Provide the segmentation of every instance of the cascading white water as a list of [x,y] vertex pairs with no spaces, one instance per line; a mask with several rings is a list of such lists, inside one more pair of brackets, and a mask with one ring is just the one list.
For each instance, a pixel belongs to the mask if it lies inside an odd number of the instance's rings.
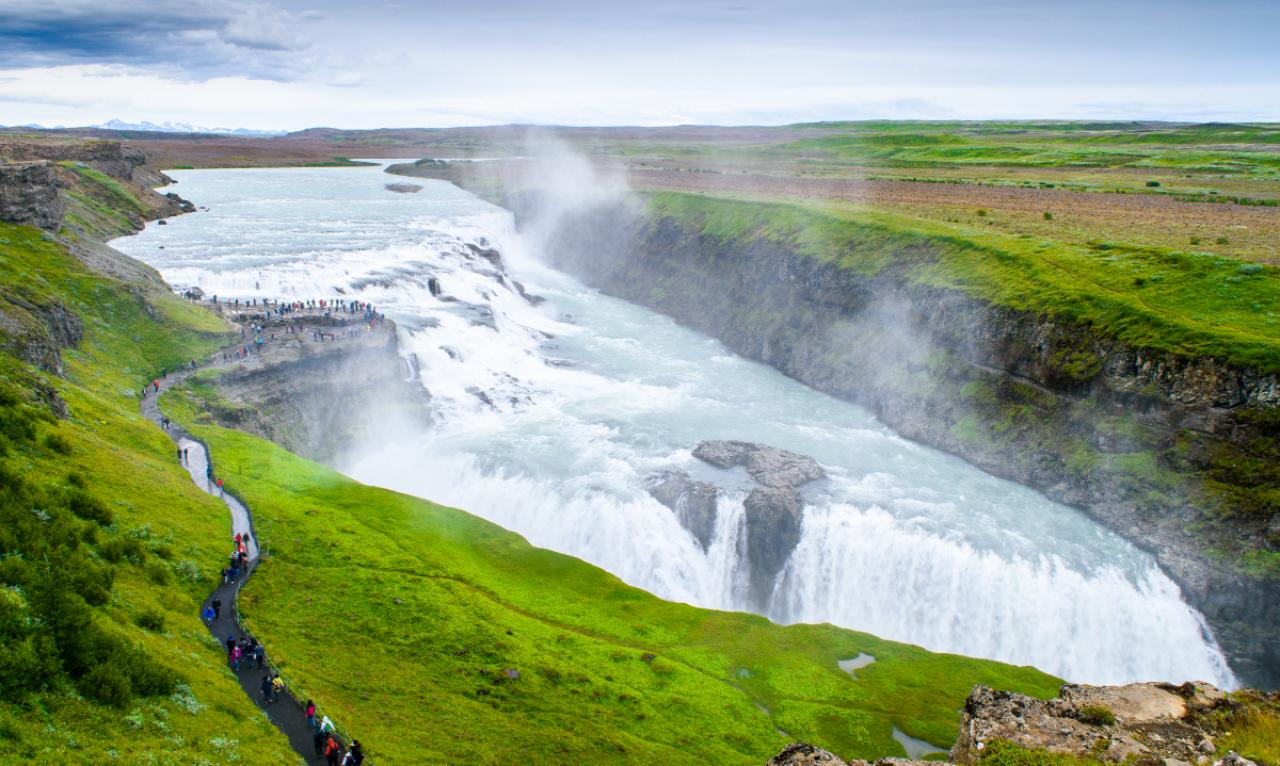
[[[466,509],[526,535],[533,543],[581,557],[663,597],[715,608],[747,609],[743,499],[749,486],[745,475],[700,464],[689,452],[700,439],[731,438],[769,444],[812,456],[823,464],[831,479],[808,487],[802,538],[777,582],[768,615],[780,621],[826,621],[937,649],[1034,665],[1079,682],[1204,679],[1228,687],[1235,682],[1204,623],[1150,557],[1071,509],[892,434],[862,409],[817,393],[647,310],[601,295],[538,263],[512,228],[510,215],[444,183],[426,181],[418,194],[391,194],[379,169],[175,171],[181,193],[212,211],[178,218],[114,245],[157,267],[171,283],[225,296],[287,298],[344,297],[372,302],[399,323],[403,350],[416,356],[422,383],[430,391],[436,423],[428,432],[406,435],[388,423],[383,442],[357,446],[340,467],[354,477]],[[721,496],[711,545],[705,550],[645,488],[648,476],[673,467],[731,488]],[[508,263],[505,275],[467,245],[497,246]],[[547,301],[535,306],[520,295],[513,278]]]

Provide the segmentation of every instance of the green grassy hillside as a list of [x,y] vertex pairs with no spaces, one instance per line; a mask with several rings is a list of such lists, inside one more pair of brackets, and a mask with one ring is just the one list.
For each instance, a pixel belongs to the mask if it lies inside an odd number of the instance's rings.
[[[270,554],[242,595],[242,610],[296,689],[314,698],[387,763],[762,763],[790,740],[815,742],[851,758],[903,753],[892,737],[893,727],[948,748],[956,733],[959,708],[975,682],[1051,695],[1059,682],[1037,671],[926,651],[831,626],[779,626],[753,615],[715,612],[661,601],[582,561],[530,546],[523,538],[457,510],[360,484],[254,437],[206,424],[194,428],[208,442],[227,485],[254,508],[260,541]],[[186,399],[162,402],[175,419],[188,424],[206,423],[199,400],[209,389],[199,388]],[[836,664],[863,651],[877,660],[852,678]]]
[[989,231],[977,226],[937,223],[873,210],[848,208],[821,201],[782,203],[666,192],[647,196],[652,214],[673,217],[709,236],[724,239],[762,237],[795,244],[796,250],[871,276],[889,268],[904,270],[914,282],[959,289],[997,305],[1083,323],[1132,346],[1192,357],[1212,356],[1231,363],[1270,372],[1280,371],[1280,269],[1200,252],[1100,242],[1085,246]]
[[1099,167],[1153,168],[1275,177],[1280,170],[1280,157],[1272,149],[1280,140],[1280,125],[1195,125],[1065,122],[889,122],[861,123],[821,123],[805,126],[838,133],[794,141],[777,148],[783,154],[809,154],[888,167],[932,167],[940,165],[967,165],[1082,168]]
[[[946,747],[954,736],[960,705],[975,682],[1050,696],[1059,681],[1032,669],[939,654],[828,626],[777,626],[752,615],[719,613],[660,601],[583,562],[529,546],[523,539],[468,514],[359,484],[251,436],[203,425],[196,390],[189,398],[166,401],[172,413],[207,439],[227,483],[255,508],[258,530],[270,556],[244,594],[243,609],[298,693],[311,697],[386,763],[478,762],[761,763],[791,739],[810,739],[850,757],[901,754],[893,728]],[[286,763],[295,760],[285,741],[242,694],[196,614],[222,563],[230,527],[225,507],[196,489],[173,458],[170,441],[138,414],[137,391],[149,377],[216,349],[226,337],[222,321],[145,283],[129,284],[91,272],[58,242],[31,228],[0,225],[0,342],[0,581],[0,747],[7,757],[54,763]],[[862,651],[877,657],[853,679],[835,664]],[[61,336],[62,378],[50,360]],[[65,328],[77,316],[83,337]]]
[[[135,288],[91,273],[58,244],[31,228],[0,224],[0,340],[0,584],[0,760],[47,763],[160,763],[291,762],[287,742],[251,707],[224,664],[221,652],[196,615],[217,574],[231,526],[224,507],[197,490],[174,460],[169,440],[138,414],[137,391],[146,377],[216,347],[225,328],[214,318],[164,294],[142,296]],[[80,316],[84,336],[76,349],[62,349],[66,380],[37,369],[14,354],[47,341],[46,318],[60,304]],[[62,420],[54,414],[63,400],[70,415]]]

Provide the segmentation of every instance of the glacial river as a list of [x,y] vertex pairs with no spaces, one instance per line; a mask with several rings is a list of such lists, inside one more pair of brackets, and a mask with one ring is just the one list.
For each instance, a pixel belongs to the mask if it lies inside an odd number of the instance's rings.
[[[336,295],[372,302],[399,323],[403,352],[415,354],[436,422],[428,431],[413,433],[388,422],[378,443],[356,445],[337,467],[355,478],[468,510],[525,535],[532,543],[586,559],[661,597],[719,609],[746,609],[744,564],[739,559],[746,474],[722,472],[694,460],[690,450],[703,439],[741,439],[786,448],[818,459],[831,479],[807,488],[802,536],[769,602],[768,616],[780,622],[829,622],[938,650],[1034,665],[1076,682],[1109,683],[1145,680],[1235,682],[1210,632],[1150,557],[1070,508],[896,435],[861,408],[815,392],[651,311],[601,294],[544,265],[515,231],[508,213],[443,182],[417,180],[423,191],[399,195],[383,188],[398,179],[373,168],[173,171],[178,193],[209,210],[171,219],[112,245],[154,266],[176,287],[196,286],[221,297],[330,298]],[[706,551],[645,488],[646,478],[671,468],[740,488],[722,497],[713,540]],[[468,241],[500,249],[509,275],[503,277],[466,251]],[[546,302],[534,306],[513,290],[512,277]],[[428,291],[427,278],[439,280],[440,298]]]

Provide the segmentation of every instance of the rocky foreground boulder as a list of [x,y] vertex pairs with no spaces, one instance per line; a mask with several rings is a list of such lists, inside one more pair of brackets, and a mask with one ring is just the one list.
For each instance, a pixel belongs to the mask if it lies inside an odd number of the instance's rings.
[[1063,685],[1057,698],[1047,701],[979,686],[972,691],[966,703],[959,737],[951,752],[952,760],[961,764],[977,763],[988,744],[1000,739],[1023,748],[1090,756],[1103,760],[1118,762],[1133,760],[1146,763],[1187,764],[1210,763],[1217,750],[1214,740],[1221,732],[1214,713],[1231,705],[1226,694],[1212,685],[1187,683],[1180,686],[1158,683],[1143,683],[1120,686]]
[[806,744],[794,744],[789,746],[768,762],[767,766],[869,766],[873,763],[877,766],[938,766],[939,761],[921,761],[899,758],[885,758],[872,762],[862,760],[846,761],[825,750]]
[[[1259,766],[1254,761],[1220,747],[1217,741],[1244,719],[1263,710],[1273,717],[1280,708],[1280,694],[1248,691],[1231,697],[1209,684],[1138,683],[1121,686],[1064,685],[1055,699],[1045,701],[1014,692],[999,691],[980,685],[972,690],[963,712],[958,739],[949,754],[949,762],[961,766],[981,764],[985,755],[1012,748],[1039,754],[1042,760],[1057,754],[1096,761],[1145,766]],[[827,751],[807,744],[792,744],[768,762],[768,766],[870,766],[870,762],[860,760],[846,761]],[[877,766],[940,763],[888,758],[876,761]],[[1035,763],[1036,756],[1016,762]],[[1004,757],[996,757],[995,762],[1010,762]]]

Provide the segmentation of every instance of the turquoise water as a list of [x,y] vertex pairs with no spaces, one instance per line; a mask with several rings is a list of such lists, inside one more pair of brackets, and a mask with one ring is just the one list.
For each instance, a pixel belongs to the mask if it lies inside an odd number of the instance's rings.
[[[415,357],[435,415],[434,427],[419,433],[387,421],[378,442],[354,445],[337,467],[358,479],[466,509],[519,532],[538,545],[581,557],[663,597],[714,608],[746,609],[742,519],[746,477],[700,464],[689,453],[700,439],[731,438],[771,444],[815,457],[831,478],[808,488],[802,539],[776,584],[766,614],[781,622],[830,622],[939,650],[1032,664],[1075,681],[1205,680],[1229,686],[1233,679],[1208,629],[1150,557],[1070,508],[897,435],[860,408],[813,391],[651,311],[605,296],[541,264],[537,251],[514,231],[509,214],[445,183],[423,180],[418,194],[394,194],[383,186],[397,180],[374,169],[338,169],[175,171],[179,193],[208,209],[116,242],[115,246],[155,266],[176,287],[196,286],[224,297],[351,298],[372,301],[399,323],[403,351]],[[705,551],[644,488],[653,472],[674,468],[726,485],[712,545]],[[470,253],[466,243],[497,247],[506,261],[506,275]],[[533,306],[517,293],[512,278],[547,301]],[[427,290],[428,277],[440,281],[441,299]]]

